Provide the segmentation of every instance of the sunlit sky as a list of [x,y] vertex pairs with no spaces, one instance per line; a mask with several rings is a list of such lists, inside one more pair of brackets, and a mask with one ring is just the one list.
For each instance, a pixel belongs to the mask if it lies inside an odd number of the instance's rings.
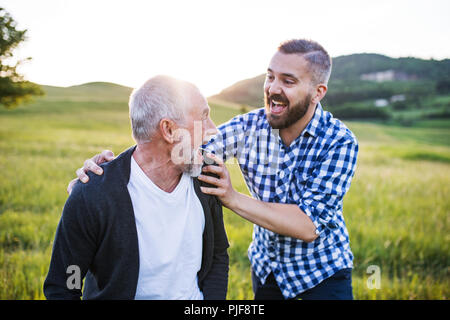
[[277,45],[284,40],[292,38],[307,38],[316,40],[324,46],[333,57],[346,54],[368,52],[385,54],[393,57],[410,56],[439,59],[450,58],[450,0],[405,1],[401,0],[355,1],[312,1],[256,0],[199,1],[89,0],[2,0],[1,5],[17,20],[19,29],[28,29],[28,39],[17,51],[17,56],[34,58],[20,69],[28,80],[47,85],[67,86],[96,81],[108,81],[132,87],[136,87],[153,75],[166,74],[195,83],[205,95],[209,96],[240,80],[264,73]]

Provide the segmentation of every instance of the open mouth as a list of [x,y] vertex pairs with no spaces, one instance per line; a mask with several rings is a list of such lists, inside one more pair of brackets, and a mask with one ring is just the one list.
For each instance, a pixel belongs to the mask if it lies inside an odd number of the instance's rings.
[[271,98],[269,99],[270,105],[270,113],[274,115],[279,115],[283,113],[287,108],[288,107],[288,103],[275,99]]

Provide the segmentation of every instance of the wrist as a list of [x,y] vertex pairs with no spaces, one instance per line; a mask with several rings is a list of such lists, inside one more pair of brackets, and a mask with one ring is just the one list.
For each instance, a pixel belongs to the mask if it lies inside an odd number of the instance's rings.
[[239,199],[240,193],[234,190],[231,193],[231,194],[228,201],[224,204],[224,206],[231,210],[235,211],[237,208],[238,202],[239,204]]

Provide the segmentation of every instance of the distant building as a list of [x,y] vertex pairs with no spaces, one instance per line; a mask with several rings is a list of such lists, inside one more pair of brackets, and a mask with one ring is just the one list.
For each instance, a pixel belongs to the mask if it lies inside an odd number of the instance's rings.
[[376,99],[374,103],[375,106],[378,107],[385,107],[389,104],[388,100],[384,99]]
[[392,103],[401,101],[405,101],[406,99],[405,95],[403,94],[398,94],[400,95],[395,95],[390,98],[390,102]]
[[386,71],[381,71],[364,74],[363,73],[360,77],[361,80],[370,81],[380,82],[391,81],[407,81],[416,80],[419,78],[415,75],[411,75],[404,72],[392,70],[384,70]]

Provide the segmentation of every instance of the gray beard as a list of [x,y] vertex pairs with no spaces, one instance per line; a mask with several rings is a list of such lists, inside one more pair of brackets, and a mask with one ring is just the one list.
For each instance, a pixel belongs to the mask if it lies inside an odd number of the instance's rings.
[[190,163],[186,165],[183,171],[185,173],[192,177],[197,177],[201,174],[202,170],[202,163],[198,164],[195,162],[197,155],[197,150],[192,150],[191,159]]
[[196,164],[191,164],[187,165],[186,169],[184,172],[188,174],[189,176],[193,177],[197,177],[201,174],[202,170],[202,165]]

